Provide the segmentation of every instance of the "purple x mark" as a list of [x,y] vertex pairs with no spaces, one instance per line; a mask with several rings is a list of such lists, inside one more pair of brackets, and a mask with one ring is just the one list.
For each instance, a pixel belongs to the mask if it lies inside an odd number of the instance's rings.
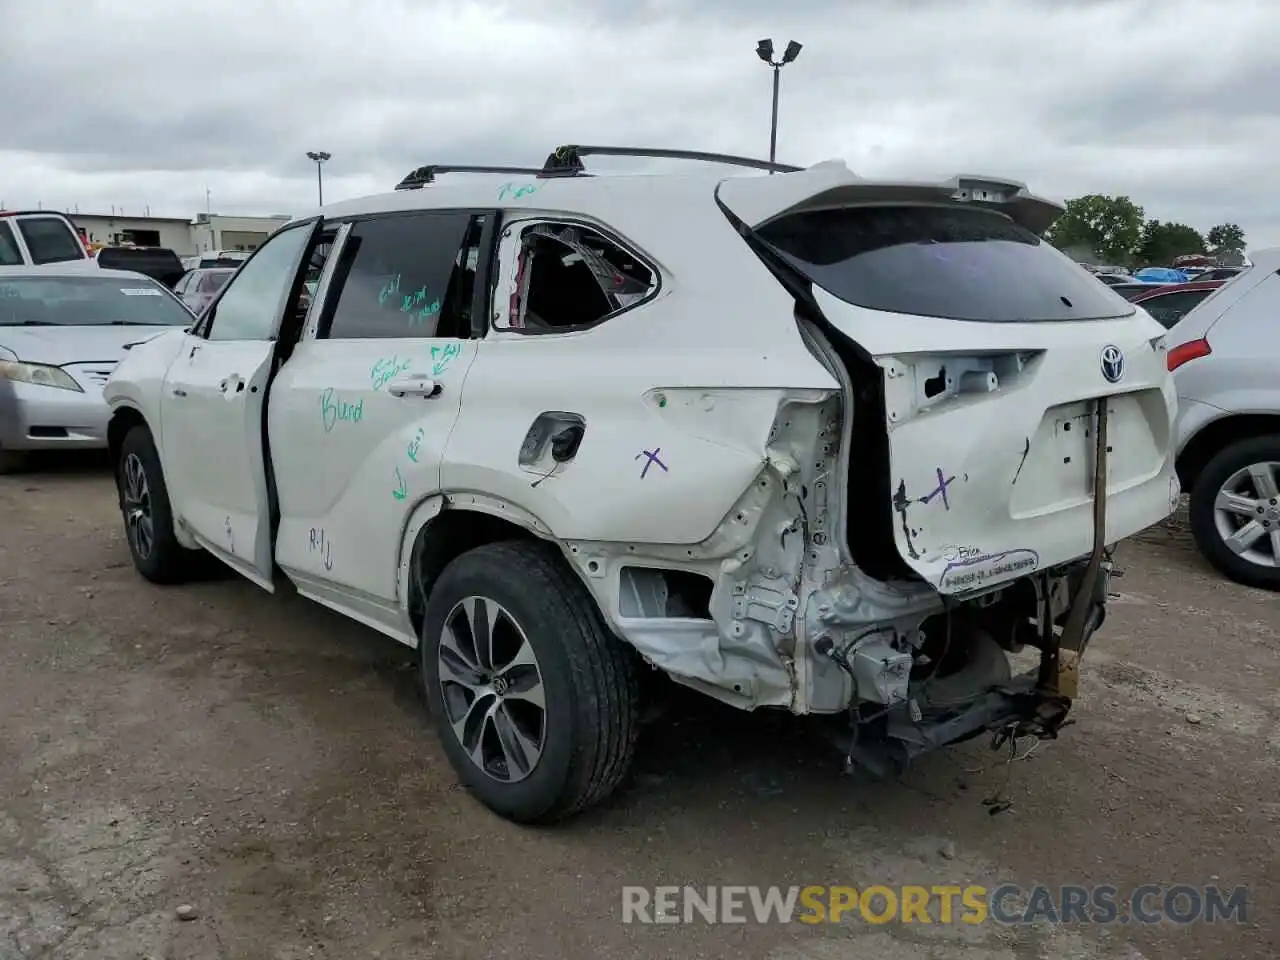
[[636,455],[635,460],[639,460],[642,456],[647,458],[640,475],[641,479],[645,478],[651,465],[656,464],[665,472],[670,472],[659,456],[662,448],[658,447],[651,451],[643,449],[642,453]]
[[940,495],[944,504],[945,509],[949,511],[949,500],[947,494],[948,486],[955,480],[955,476],[945,477],[942,468],[935,468],[937,477],[938,485],[935,489],[921,499],[920,502],[927,504],[931,502],[934,498]]

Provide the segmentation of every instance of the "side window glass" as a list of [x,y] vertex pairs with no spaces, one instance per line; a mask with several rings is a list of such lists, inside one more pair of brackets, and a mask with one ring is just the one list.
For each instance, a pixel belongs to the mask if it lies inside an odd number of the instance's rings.
[[23,264],[22,257],[17,246],[16,240],[8,223],[0,220],[0,266],[18,266]]
[[617,242],[592,229],[574,224],[539,222],[515,226],[516,238],[504,234],[504,250],[509,252],[503,262],[494,299],[494,324],[495,328],[539,332],[588,327],[651,296],[657,289],[657,276],[651,268]]
[[281,308],[295,276],[295,268],[303,248],[312,237],[311,225],[301,225],[273,235],[255,256],[242,267],[228,285],[214,307],[207,336],[211,340],[268,340],[273,338]]
[[60,217],[26,217],[18,219],[18,225],[32,258],[32,263],[38,265],[59,262],[81,260],[85,258],[84,248],[76,233]]
[[461,211],[450,211],[379,217],[355,223],[347,237],[334,283],[338,285],[337,300],[326,298],[330,315],[327,332],[322,319],[320,335],[333,339],[468,337],[477,261],[484,217]]
[[1148,301],[1140,303],[1154,319],[1167,329],[1171,327],[1204,298],[1207,291],[1201,292],[1186,291],[1154,297]]

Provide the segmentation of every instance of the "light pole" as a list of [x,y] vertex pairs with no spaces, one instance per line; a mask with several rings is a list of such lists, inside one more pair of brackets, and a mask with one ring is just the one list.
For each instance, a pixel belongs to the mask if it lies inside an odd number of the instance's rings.
[[316,164],[317,168],[317,181],[319,206],[323,206],[323,199],[322,168],[323,163],[331,158],[331,154],[323,151],[318,152],[308,151],[306,156]]
[[775,61],[773,43],[771,39],[763,39],[758,42],[756,50],[758,57],[773,68],[772,111],[769,161],[775,163],[780,79],[780,69],[797,58],[802,48],[800,43],[790,40],[780,60]]

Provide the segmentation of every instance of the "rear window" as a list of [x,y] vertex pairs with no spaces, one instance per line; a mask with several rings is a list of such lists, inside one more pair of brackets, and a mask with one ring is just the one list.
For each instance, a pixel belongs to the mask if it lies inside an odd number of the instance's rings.
[[34,265],[86,259],[87,255],[77,233],[61,218],[47,217],[22,217],[16,222],[30,253]]
[[980,322],[1033,322],[1085,320],[1129,316],[1134,308],[1045,241],[998,212],[983,209],[936,206],[868,206],[802,212],[779,218],[757,230],[757,237],[813,283],[848,303],[874,310]]
[[132,278],[76,277],[23,277],[0,280],[0,326],[63,326],[142,325],[187,326],[192,323],[192,315],[158,284],[144,277]]

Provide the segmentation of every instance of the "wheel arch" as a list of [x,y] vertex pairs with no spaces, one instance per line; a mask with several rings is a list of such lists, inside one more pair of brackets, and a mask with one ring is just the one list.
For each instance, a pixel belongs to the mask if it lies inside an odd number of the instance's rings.
[[523,508],[502,499],[479,493],[434,494],[415,506],[406,524],[400,548],[400,580],[415,638],[419,635],[427,598],[438,577],[452,560],[477,547],[490,543],[512,540],[541,540],[559,545],[555,535],[541,519]]
[[132,428],[139,425],[146,427],[151,434],[158,453],[159,449],[158,437],[142,413],[134,406],[126,404],[115,407],[110,417],[107,430],[107,443],[110,459],[113,465],[117,463],[124,439]]
[[1230,445],[1239,441],[1270,435],[1280,435],[1280,414],[1234,414],[1210,422],[1191,438],[1178,456],[1175,467],[1183,490],[1190,491],[1206,465],[1216,454]]

